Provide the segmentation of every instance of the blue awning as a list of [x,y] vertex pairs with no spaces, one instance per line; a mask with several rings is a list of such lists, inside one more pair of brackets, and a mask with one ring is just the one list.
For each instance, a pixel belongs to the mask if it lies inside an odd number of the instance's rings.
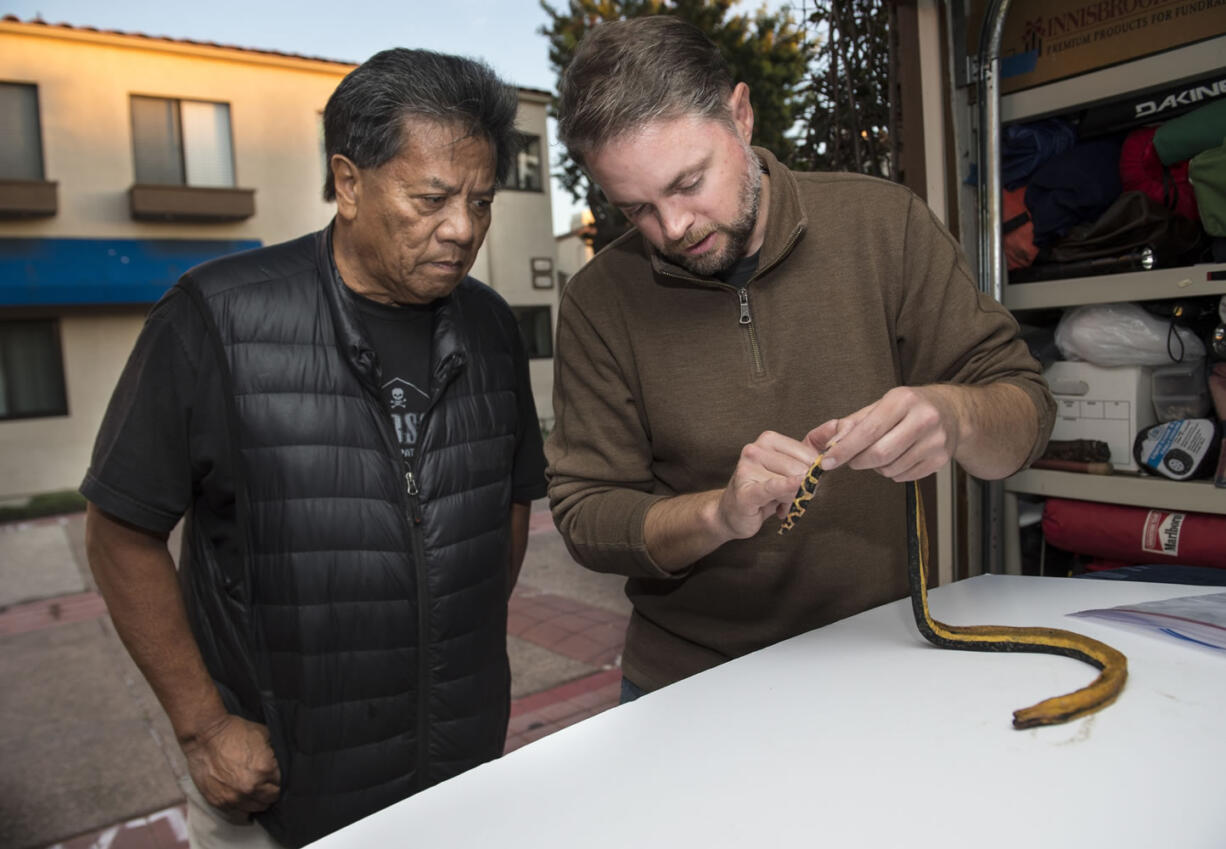
[[0,238],[0,306],[102,305],[107,304],[150,304],[156,302],[187,270],[209,259],[260,246],[259,240],[101,239],[47,238]]

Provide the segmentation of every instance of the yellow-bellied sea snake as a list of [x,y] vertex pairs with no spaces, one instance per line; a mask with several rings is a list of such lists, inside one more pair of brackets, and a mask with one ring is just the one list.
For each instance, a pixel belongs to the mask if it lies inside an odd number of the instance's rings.
[[[912,606],[918,630],[930,642],[938,647],[965,650],[1051,653],[1078,659],[1098,668],[1101,672],[1091,684],[1070,694],[1054,697],[1014,712],[1013,726],[1018,729],[1062,723],[1098,710],[1112,703],[1123,689],[1127,675],[1127,658],[1114,648],[1086,636],[1061,629],[1032,627],[976,626],[952,626],[934,619],[930,613],[927,600],[927,537],[922,500],[916,482],[907,483],[907,511],[908,573]],[[822,473],[819,456],[804,479],[779,530],[781,534],[792,528],[805,510],[805,505],[813,496]]]

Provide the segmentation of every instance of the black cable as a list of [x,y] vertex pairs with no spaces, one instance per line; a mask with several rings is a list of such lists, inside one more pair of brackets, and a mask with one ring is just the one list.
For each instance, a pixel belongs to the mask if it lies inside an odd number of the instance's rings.
[[[1176,319],[1182,316],[1183,312],[1183,308],[1180,304],[1173,308],[1168,327],[1167,352],[1172,361],[1176,363],[1182,363],[1186,352],[1186,348],[1181,337],[1176,330],[1177,326]],[[1177,358],[1172,352],[1172,336],[1178,340],[1180,353]]]

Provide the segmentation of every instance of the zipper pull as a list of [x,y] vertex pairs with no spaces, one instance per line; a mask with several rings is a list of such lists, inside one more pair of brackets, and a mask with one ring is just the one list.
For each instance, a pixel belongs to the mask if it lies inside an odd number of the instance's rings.
[[414,524],[421,524],[422,519],[420,514],[418,496],[420,492],[417,483],[411,470],[405,471],[406,486],[410,501],[410,507]]
[[740,308],[739,325],[748,325],[752,323],[752,319],[749,305],[748,290],[740,287],[737,291]]

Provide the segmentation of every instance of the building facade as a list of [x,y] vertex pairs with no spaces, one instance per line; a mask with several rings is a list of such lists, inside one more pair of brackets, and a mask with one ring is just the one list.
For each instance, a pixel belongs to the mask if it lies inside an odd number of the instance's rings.
[[[0,500],[74,488],[80,483],[104,409],[150,306],[193,264],[237,250],[283,241],[326,226],[335,210],[321,199],[325,168],[321,113],[333,89],[355,65],[332,60],[6,18],[0,21],[0,376]],[[547,92],[520,89],[519,128],[526,138],[511,179],[495,200],[493,224],[471,273],[500,291],[521,319],[541,424],[552,423],[552,334],[557,296],[546,127]]]
[[570,230],[555,236],[555,251],[557,256],[558,280],[559,288],[563,288],[567,280],[576,273],[593,257],[594,253],[590,240],[596,233],[593,216],[590,210],[586,209],[572,216]]

